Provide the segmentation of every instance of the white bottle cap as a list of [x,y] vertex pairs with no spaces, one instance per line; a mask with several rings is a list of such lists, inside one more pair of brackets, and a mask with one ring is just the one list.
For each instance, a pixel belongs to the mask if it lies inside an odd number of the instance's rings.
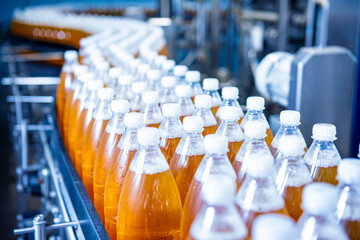
[[76,65],[74,68],[74,72],[75,76],[79,76],[79,75],[88,71],[89,70],[87,66],[85,65]]
[[239,89],[236,87],[223,87],[222,90],[222,98],[225,99],[233,99],[235,100],[239,98]]
[[176,85],[176,78],[172,76],[165,76],[161,79],[161,83],[164,88],[174,88]]
[[316,140],[325,141],[332,141],[336,140],[336,129],[335,125],[331,124],[323,123],[316,123],[318,124],[314,124],[312,130],[312,138]]
[[200,72],[198,71],[187,71],[185,75],[185,79],[190,82],[200,82]]
[[163,62],[167,60],[167,57],[163,55],[159,55],[155,57],[154,62],[156,66],[160,66],[161,67]]
[[201,117],[195,116],[188,116],[183,119],[183,127],[186,132],[196,132],[203,131],[203,120]]
[[151,145],[159,145],[160,135],[159,129],[151,127],[142,127],[144,128],[140,128],[137,133],[137,138],[139,143],[144,146]]
[[162,69],[168,71],[173,69],[175,65],[175,61],[173,60],[165,60],[162,64]]
[[304,211],[310,214],[317,215],[325,215],[334,214],[336,210],[338,198],[338,193],[335,186],[330,184],[321,182],[313,183],[306,186],[303,191],[302,196],[302,207]]
[[205,78],[203,81],[203,89],[206,90],[215,90],[215,91],[219,89],[219,80],[216,78]]
[[248,167],[246,171],[247,173],[248,174],[254,177],[266,177],[270,176],[273,172],[273,168],[274,160],[271,154],[262,152],[260,153],[256,153],[251,155],[251,159],[249,159]]
[[134,128],[138,128],[143,127],[144,123],[144,119],[143,114],[135,112],[129,112],[131,113],[126,113],[124,117],[124,123],[126,127]]
[[159,101],[159,96],[158,92],[154,91],[146,91],[142,93],[142,101],[146,104],[157,104]]
[[245,124],[244,128],[244,132],[247,137],[258,139],[261,139],[266,137],[266,126],[263,122],[255,120],[256,121],[250,121]]
[[64,57],[66,61],[73,61],[77,60],[78,56],[78,55],[77,51],[73,50],[66,50],[64,53]]
[[101,88],[97,90],[97,95],[99,99],[104,100],[112,100],[114,95],[114,92],[112,88]]
[[146,74],[146,78],[150,81],[156,81],[160,80],[161,74],[159,70],[154,69],[150,69]]
[[192,91],[190,86],[188,85],[177,85],[175,89],[175,93],[178,97],[183,98],[187,98],[191,97],[191,95]]
[[81,73],[78,77],[78,79],[82,82],[88,82],[94,79],[95,77],[95,75],[91,72],[83,72],[85,73]]
[[280,116],[280,123],[284,125],[296,126],[300,125],[300,113],[298,111],[290,110],[283,110],[285,111],[281,111]]
[[246,102],[246,106],[248,110],[250,110],[261,111],[265,109],[265,99],[263,97],[253,96],[252,97],[248,97]]
[[148,51],[144,56],[148,63],[152,63],[154,60],[158,55],[159,54],[155,51]]
[[147,86],[147,83],[144,81],[140,81],[142,82],[136,82],[132,83],[132,84],[131,88],[134,93],[137,94],[142,93],[146,90]]
[[294,230],[295,224],[294,220],[289,217],[282,214],[264,214],[266,215],[261,215],[255,219],[253,225],[252,230],[252,234],[253,240],[294,240]]
[[339,162],[338,171],[337,177],[339,181],[348,184],[360,184],[360,159],[352,158],[346,158]]
[[96,91],[98,89],[103,87],[103,81],[101,80],[93,80],[89,82],[87,86],[88,90],[91,91]]
[[185,76],[186,73],[188,69],[185,65],[176,65],[173,69],[173,71],[174,75],[178,77],[182,77]]
[[99,70],[103,71],[107,71],[110,67],[110,63],[107,61],[102,61],[100,62],[99,62],[97,66]]
[[217,134],[208,134],[210,135],[206,135],[204,141],[204,147],[206,152],[212,154],[220,154],[227,153],[228,151],[228,141],[227,137]]
[[112,67],[114,68],[110,68],[109,71],[109,77],[113,79],[118,77],[122,72],[122,68],[118,67]]
[[231,204],[233,203],[236,191],[236,183],[233,178],[232,178],[227,175],[218,175],[220,174],[212,175],[210,174],[201,191],[201,195],[203,200],[209,205],[226,205]]
[[201,95],[196,95],[195,98],[195,106],[199,108],[211,108],[212,104],[212,100],[211,96],[203,94],[199,94]]
[[124,99],[115,99],[111,101],[111,108],[112,112],[118,113],[122,113],[124,114],[128,112],[129,112],[129,101]]
[[139,74],[146,74],[146,72],[150,69],[150,65],[148,64],[143,63],[139,65],[138,64],[137,71]]
[[290,136],[286,135],[284,136],[282,136],[279,141],[279,151],[284,154],[286,155],[297,156],[302,156],[305,152],[304,150],[306,146],[303,138],[299,136],[294,135]]
[[123,86],[128,85],[132,83],[134,79],[133,80],[133,75],[127,74],[123,74],[125,75],[120,75],[118,78],[118,83]]
[[231,106],[225,106],[220,109],[220,118],[221,120],[232,121],[237,121],[240,117],[240,111],[237,107]]
[[164,117],[179,117],[180,113],[180,106],[176,103],[167,103],[162,106],[162,112]]
[[141,60],[137,58],[133,59],[129,62],[129,64],[130,68],[135,69],[141,64]]

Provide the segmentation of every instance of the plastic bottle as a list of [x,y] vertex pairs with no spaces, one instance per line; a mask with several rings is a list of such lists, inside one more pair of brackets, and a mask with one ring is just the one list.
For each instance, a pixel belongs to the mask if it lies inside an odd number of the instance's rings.
[[116,98],[125,99],[130,101],[132,98],[132,92],[131,85],[133,81],[134,80],[132,75],[128,74],[122,74],[124,75],[120,75],[117,80],[118,80],[118,86],[115,92],[115,96]]
[[177,98],[175,93],[176,79],[174,76],[166,76],[161,79],[162,91],[160,91],[160,105],[162,106],[163,104],[170,103],[175,103],[177,102]]
[[273,213],[288,214],[284,201],[277,191],[272,177],[274,160],[271,154],[258,153],[252,155],[247,168],[245,179],[236,196],[236,202],[250,234],[252,233],[252,226],[255,218],[263,214]]
[[273,139],[273,134],[263,112],[265,104],[265,100],[261,97],[254,96],[252,97],[248,97],[246,102],[247,106],[247,111],[242,121],[240,126],[244,131],[245,124],[248,122],[256,120],[264,122],[266,125],[266,136],[265,140],[268,146],[270,146]]
[[301,206],[302,200],[302,191],[306,185],[312,182],[309,171],[302,158],[303,154],[304,154],[303,139],[301,136],[295,135],[284,135],[279,142],[279,152],[281,153],[280,158],[276,161],[274,174],[275,178],[275,182],[277,189],[279,193],[284,199],[286,206],[290,216],[296,221],[299,219],[302,214],[302,210]]
[[226,137],[220,135],[214,134],[205,136],[204,143],[206,154],[200,164],[196,171],[193,179],[189,188],[184,205],[183,210],[181,221],[180,234],[180,238],[183,239],[188,235],[191,226],[195,218],[201,209],[204,203],[200,195],[202,189],[204,185],[208,180],[210,175],[211,176],[227,175],[236,182],[236,175],[226,154],[228,150],[228,142]]
[[295,226],[295,222],[291,218],[286,216],[282,214],[265,214],[260,216],[255,219],[252,227],[253,231],[253,240],[296,240],[294,232]]
[[143,114],[133,112],[125,114],[124,121],[126,128],[125,132],[119,142],[117,147],[118,154],[114,154],[115,161],[112,160],[106,180],[104,198],[105,227],[110,238],[111,239],[116,239],[116,226],[119,200],[125,177],[128,170],[130,164],[137,151],[139,144],[137,138],[137,133],[138,129],[143,127]]
[[141,63],[143,64],[138,65],[137,69],[137,73],[136,75],[137,81],[146,81],[146,75],[147,71],[151,70],[150,69],[150,65],[149,64]]
[[199,117],[193,116],[189,116],[184,118],[183,128],[185,132],[177,147],[173,156],[170,162],[170,168],[173,174],[178,187],[182,203],[184,204],[187,193],[194,175],[199,165],[203,158],[205,153],[204,144],[204,139],[202,135],[203,127],[203,120]]
[[159,128],[160,125],[163,119],[161,111],[158,105],[159,101],[159,96],[158,92],[152,91],[144,91],[142,95],[142,100],[144,104],[144,106],[142,112],[144,115],[144,125],[147,127],[152,127]]
[[339,200],[337,204],[337,209],[336,214],[337,220],[344,228],[350,240],[360,239],[360,160],[348,158],[349,159],[343,159],[339,164],[337,177],[339,181],[338,189],[339,195]]
[[175,61],[173,60],[165,60],[162,64],[162,70],[161,75],[164,76],[173,76],[173,69],[175,65]]
[[177,83],[178,85],[183,84],[185,84],[185,75],[188,70],[188,68],[184,65],[176,65],[173,69],[173,73],[177,81]]
[[133,160],[126,175],[119,202],[117,229],[117,239],[178,239],[179,235],[181,214],[182,210],[180,196],[175,181],[167,163],[159,147],[159,130],[155,128],[143,128],[138,130],[138,140],[141,146]]
[[92,201],[94,200],[93,186],[94,166],[95,159],[98,146],[100,142],[101,137],[112,115],[111,108],[111,101],[113,98],[114,93],[112,89],[108,88],[103,88],[98,90],[97,94],[99,99],[99,101],[93,112],[91,120],[87,128],[84,138],[82,153],[82,179],[85,187]]
[[180,119],[182,123],[183,121],[184,117],[193,115],[193,114],[195,111],[195,107],[190,97],[191,97],[191,87],[187,85],[179,85],[175,87],[175,92],[178,99],[178,103],[180,107]]
[[291,135],[292,136],[297,136],[302,139],[302,143],[300,143],[304,145],[305,152],[307,149],[306,143],[301,132],[299,128],[300,122],[300,113],[297,111],[289,110],[285,110],[280,112],[280,127],[273,140],[269,148],[271,152],[275,158],[276,160],[276,155],[278,151],[279,146],[279,142],[282,137]]
[[119,67],[114,67],[109,69],[109,82],[108,87],[110,87],[114,89],[117,89],[119,84],[118,81],[120,75],[123,74],[124,71],[123,68]]
[[191,88],[191,99],[193,102],[194,103],[195,96],[203,93],[200,83],[200,72],[198,71],[187,71],[185,75],[186,82]]
[[103,134],[102,135],[98,146],[94,163],[93,192],[94,190],[94,205],[104,225],[105,224],[104,213],[104,195],[105,185],[107,174],[109,170],[111,163],[112,152],[116,150],[116,147],[119,141],[125,130],[124,120],[124,116],[129,110],[129,102],[124,99],[116,99],[111,101],[111,111],[113,112],[112,116],[107,125]]
[[214,176],[210,175],[201,192],[201,196],[205,204],[194,221],[191,227],[188,239],[201,240],[206,240],[210,239],[215,240],[221,240],[226,239],[237,240],[246,239],[247,235],[247,230],[241,216],[238,212],[235,206],[234,201],[236,190],[236,184],[234,180],[225,175]]
[[129,63],[128,73],[132,75],[133,76],[135,76],[136,75],[138,66],[141,64],[141,60],[137,58],[133,58],[135,59],[132,59]]
[[302,199],[303,199],[302,207],[304,211],[304,213],[297,223],[296,227],[297,239],[301,240],[310,239],[344,240],[347,240],[348,238],[342,226],[337,223],[334,214],[336,210],[336,206],[338,199],[338,193],[335,186],[327,183],[312,183],[304,188]]
[[168,103],[163,105],[162,110],[163,115],[164,119],[159,128],[160,132],[160,148],[165,158],[169,164],[181,139],[183,135],[183,128],[180,119],[179,120],[180,109],[179,105],[175,103]]
[[96,66],[96,78],[102,80],[104,82],[104,86],[107,87],[110,83],[110,79],[109,74],[110,64],[107,60],[99,62]]
[[163,55],[159,55],[155,57],[154,62],[154,68],[160,70],[162,69],[162,66],[163,62],[167,60],[167,57]]
[[145,90],[146,92],[147,84],[145,81],[140,81],[142,82],[136,82],[132,83],[131,87],[133,94],[133,96],[130,102],[130,108],[132,112],[141,112],[142,108],[143,110],[142,94]]
[[161,88],[161,81],[160,83],[161,78],[161,74],[159,70],[154,69],[150,69],[146,74],[147,82],[147,90],[150,91],[155,91],[160,92]]
[[310,171],[310,174],[314,182],[325,182],[330,183],[335,185],[339,184],[336,178],[337,171],[337,167],[341,159],[340,155],[334,143],[336,139],[336,127],[331,124],[327,124],[322,123],[313,125],[312,134],[313,142],[304,157],[304,160]]
[[212,99],[212,108],[211,106],[212,113],[213,113],[215,117],[218,110],[218,109],[222,102],[221,98],[218,92],[219,88],[219,80],[216,78],[205,78],[203,81],[203,86],[204,94],[205,94],[209,95]]
[[208,95],[203,94],[195,96],[195,102],[196,110],[193,115],[198,116],[202,118],[204,122],[204,128],[203,135],[205,136],[209,134],[213,134],[216,132],[217,128],[217,123],[215,118],[211,110],[211,97]]
[[221,121],[220,116],[220,109],[225,106],[233,106],[239,109],[240,114],[240,118],[238,121],[240,125],[242,120],[244,116],[244,115],[243,111],[237,99],[239,98],[239,89],[235,87],[223,87],[222,90],[222,98],[223,100],[215,116],[218,124],[219,125]]

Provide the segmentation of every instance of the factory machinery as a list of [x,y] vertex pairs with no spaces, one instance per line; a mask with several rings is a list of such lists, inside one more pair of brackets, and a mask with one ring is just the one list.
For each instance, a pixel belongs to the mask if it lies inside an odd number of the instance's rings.
[[[238,85],[242,104],[248,95],[259,94],[267,99],[267,114],[273,129],[276,129],[277,115],[283,109],[297,109],[302,115],[302,131],[309,145],[312,125],[317,122],[327,122],[335,124],[338,130],[338,147],[342,157],[354,156],[358,151],[360,132],[360,86],[357,74],[358,70],[360,3],[356,0],[343,1],[339,0],[307,1],[300,0],[292,1],[285,0],[273,1],[250,0],[238,1],[199,1],[161,0],[156,4],[132,6],[116,5],[109,6],[99,5],[52,5],[31,7],[15,10],[11,28],[13,34],[23,38],[61,44],[80,49],[80,55],[86,55],[91,48],[97,47],[112,64],[116,66],[117,52],[127,51],[137,56],[143,52],[155,51],[191,68],[199,69],[204,76],[217,76],[223,85]],[[32,235],[37,239],[108,239],[105,229],[64,146],[57,123],[54,97],[59,77],[23,76],[18,62],[36,62],[62,64],[62,53],[54,52],[41,53],[10,44],[3,47],[2,60],[8,63],[9,77],[2,78],[2,85],[8,85],[11,93],[6,99],[10,106],[10,121],[16,164],[17,190],[38,196],[42,205],[36,213],[19,215],[18,229],[13,232],[22,240]]]

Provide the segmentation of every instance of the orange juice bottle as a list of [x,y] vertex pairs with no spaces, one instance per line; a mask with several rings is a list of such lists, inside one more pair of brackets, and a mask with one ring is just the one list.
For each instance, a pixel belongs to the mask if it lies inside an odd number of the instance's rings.
[[283,199],[277,191],[272,177],[274,160],[271,154],[265,154],[260,152],[252,155],[247,168],[245,179],[236,196],[236,202],[250,234],[251,236],[253,222],[255,218],[261,215],[271,213],[278,213],[288,215],[288,213]]
[[144,114],[144,125],[147,127],[152,127],[159,128],[160,125],[163,119],[161,111],[158,105],[159,101],[159,96],[158,92],[152,91],[144,91],[142,95],[142,100],[144,104],[144,106],[141,112]]
[[205,78],[203,81],[203,86],[204,94],[205,94],[209,95],[212,99],[212,105],[211,110],[215,117],[218,110],[218,109],[222,102],[221,98],[218,92],[219,88],[219,80],[216,78]]
[[213,134],[215,133],[217,129],[217,125],[216,120],[211,110],[212,103],[211,97],[208,95],[203,94],[195,96],[195,104],[196,110],[194,114],[192,115],[197,116],[198,116],[202,118],[204,122],[204,128],[203,135],[205,136],[209,134]]
[[173,69],[175,65],[175,61],[173,60],[166,60],[162,63],[161,72],[161,76],[172,76],[173,74]]
[[245,139],[245,136],[238,123],[239,118],[240,116],[240,112],[238,108],[231,106],[226,106],[222,108],[221,107],[221,112],[220,117],[222,121],[216,132],[216,134],[222,135],[227,137],[229,142],[229,150],[227,154],[230,161],[233,165],[233,163],[238,152]]
[[131,163],[125,178],[120,197],[117,218],[117,239],[179,239],[180,223],[182,209],[180,197],[174,178],[164,157],[159,147],[159,130],[155,128],[149,128],[144,128],[138,130],[138,140],[141,146]]
[[118,154],[113,156],[106,180],[104,196],[104,204],[105,226],[110,239],[116,239],[116,227],[118,207],[119,200],[125,177],[131,162],[136,153],[139,146],[137,138],[137,132],[139,128],[143,127],[143,115],[140,113],[133,112],[125,114],[124,121],[126,128],[124,133],[117,146]]
[[146,75],[147,71],[151,70],[150,69],[150,65],[145,63],[142,63],[138,65],[136,73],[136,77],[137,81],[145,81],[146,83]]
[[294,234],[295,230],[295,222],[289,217],[285,215],[281,214],[271,213],[273,214],[264,214],[260,216],[255,219],[252,228],[252,240],[283,240],[296,239]]
[[191,99],[193,102],[194,103],[195,96],[203,93],[200,83],[200,72],[198,71],[187,71],[185,75],[186,83],[187,84],[191,87]]
[[159,94],[160,96],[160,105],[162,106],[163,104],[170,103],[175,103],[177,102],[177,98],[175,93],[176,79],[174,76],[163,76],[161,80],[162,89]]
[[180,232],[180,238],[183,239],[188,235],[191,226],[195,218],[198,214],[204,204],[200,194],[203,187],[211,176],[227,175],[234,181],[236,181],[236,175],[227,156],[228,146],[228,142],[226,137],[216,134],[213,134],[205,136],[204,143],[206,154],[197,169],[188,191],[184,205],[183,210],[181,221]]
[[239,98],[239,89],[235,87],[226,87],[222,88],[222,98],[223,100],[215,116],[218,124],[219,125],[221,121],[220,116],[220,109],[225,106],[233,106],[239,109],[240,115],[239,124],[241,124],[244,114],[242,109],[237,99]]
[[93,183],[94,199],[94,205],[103,223],[105,224],[104,213],[104,195],[105,183],[107,175],[111,162],[112,152],[116,150],[118,142],[123,134],[125,129],[124,120],[124,116],[129,110],[129,102],[124,99],[116,99],[111,101],[111,109],[113,114],[106,127],[104,132],[101,137],[100,142],[96,154],[94,165],[94,179]]
[[108,61],[104,60],[103,61],[99,61],[95,66],[96,70],[96,77],[97,79],[101,79],[104,83],[104,86],[110,86],[110,79],[109,75],[110,63]]
[[177,85],[175,89],[175,93],[178,99],[178,101],[177,101],[180,107],[180,119],[182,123],[184,118],[184,117],[193,115],[194,111],[195,113],[195,108],[193,103],[190,97],[191,97],[191,87],[187,85]]
[[132,112],[141,112],[144,106],[142,99],[142,94],[145,90],[146,92],[147,84],[145,81],[140,81],[142,82],[136,82],[132,83],[131,87],[133,94],[132,98],[130,101],[130,108]]
[[115,91],[115,96],[116,98],[125,99],[129,101],[132,99],[132,94],[131,85],[134,79],[132,75],[128,74],[123,74],[118,77],[118,83],[117,87]]
[[203,121],[201,117],[193,116],[189,116],[184,118],[183,126],[185,133],[180,141],[170,162],[170,168],[174,176],[176,183],[178,187],[182,203],[184,204],[189,188],[194,176],[197,169],[199,165],[202,160],[205,153],[204,144],[204,139],[202,135],[203,127]]
[[150,91],[155,91],[160,92],[161,88],[161,81],[160,83],[161,78],[161,74],[159,70],[155,69],[150,69],[146,74],[147,86],[147,90]]
[[183,65],[176,65],[173,69],[173,75],[175,76],[177,84],[179,85],[184,84],[186,84],[185,79],[185,75],[188,70],[187,66]]
[[108,88],[102,88],[98,89],[97,93],[99,100],[99,102],[93,111],[92,118],[88,126],[84,137],[84,141],[82,151],[82,179],[86,189],[92,201],[94,197],[93,189],[93,185],[94,165],[96,154],[101,137],[110,118],[112,114],[110,105],[113,98],[114,93],[112,89]]
[[268,146],[270,146],[273,139],[273,134],[263,112],[265,108],[265,101],[263,97],[260,97],[255,96],[251,97],[248,97],[246,103],[247,111],[242,121],[240,126],[244,131],[245,124],[248,122],[256,120],[264,122],[267,126],[266,133],[267,134],[265,140]]
[[310,171],[310,174],[314,182],[326,182],[335,185],[339,184],[336,178],[337,171],[337,167],[341,159],[340,155],[334,143],[336,139],[336,127],[331,124],[320,123],[314,125],[312,131],[312,137],[314,140],[304,157],[305,164],[307,165]]

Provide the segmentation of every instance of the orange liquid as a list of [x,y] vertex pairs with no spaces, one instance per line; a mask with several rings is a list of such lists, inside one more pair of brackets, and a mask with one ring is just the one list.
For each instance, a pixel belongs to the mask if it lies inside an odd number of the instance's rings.
[[307,165],[310,171],[310,174],[314,182],[324,182],[336,185],[338,184],[338,181],[336,177],[337,175],[337,166],[327,167],[326,168],[322,167],[313,166]]
[[71,109],[72,104],[74,95],[74,90],[70,90],[68,97],[67,96],[64,109],[63,126],[63,134],[65,146],[67,147],[67,141],[69,121]]
[[94,180],[93,184],[94,196],[94,205],[104,225],[105,224],[104,209],[104,197],[105,185],[107,174],[109,170],[111,163],[112,152],[116,150],[116,147],[122,135],[120,134],[116,134],[113,132],[109,134],[106,130],[102,135],[98,148],[95,159],[94,168]]
[[212,126],[204,127],[204,131],[202,133],[203,137],[204,136],[211,134],[215,134],[217,130],[217,126],[215,125]]
[[214,106],[216,107],[212,107],[211,110],[214,116],[216,116],[216,114],[219,108],[219,106]]
[[88,127],[84,138],[84,142],[82,154],[82,176],[83,182],[88,193],[92,201],[94,201],[93,184],[94,169],[94,165],[96,154],[97,149],[100,142],[101,136],[104,131],[107,124],[109,120],[95,120],[95,118],[92,118],[90,123]]
[[290,216],[296,221],[299,219],[303,212],[302,207],[301,209],[302,197],[302,192],[305,186],[306,185],[303,185],[299,187],[289,186],[285,187],[282,193],[282,196],[284,199],[286,207]]
[[82,178],[82,149],[84,141],[84,137],[88,126],[89,125],[92,118],[92,111],[87,110],[89,109],[84,108],[80,115],[78,122],[77,132],[76,133],[76,137],[77,141],[75,143],[75,151],[74,149],[75,155],[75,166],[81,178]]
[[344,219],[345,220],[341,220],[341,224],[342,224],[350,240],[356,240],[360,239],[360,220],[356,220]]
[[238,152],[240,148],[244,141],[239,141],[241,142],[229,142],[228,146],[229,150],[227,154],[228,157],[232,165],[235,161],[235,159]]
[[68,141],[68,151],[70,156],[74,163],[75,163],[75,159],[74,144],[76,140],[76,134],[77,126],[79,118],[80,100],[81,99],[76,99],[73,105],[73,109],[70,114],[70,120],[68,126],[67,143]]
[[265,138],[265,142],[266,142],[268,147],[270,147],[271,143],[272,142],[274,137],[272,132],[270,128],[269,127],[266,131],[267,136]]
[[65,72],[61,72],[60,75],[60,82],[57,89],[56,102],[57,115],[58,123],[60,130],[60,131],[63,136],[63,123],[64,109],[66,96],[65,95],[65,82],[66,74]]
[[182,138],[169,138],[167,139],[161,139],[160,146],[160,148],[164,156],[168,163],[169,165],[170,163],[170,161],[175,153],[175,151],[181,139]]
[[204,156],[205,155],[201,155],[183,156],[176,153],[175,153],[172,159],[170,164],[170,168],[174,176],[179,191],[182,204],[184,205],[185,201],[189,188],[194,176],[197,169]]
[[154,124],[145,124],[145,127],[150,127],[159,128],[159,127],[161,124],[162,123],[158,123]]
[[[234,169],[236,174],[238,175],[242,166],[242,163],[243,162],[239,161],[234,160],[232,164],[232,165]],[[238,176],[237,176],[238,178],[240,177]],[[242,181],[241,182],[242,184]]]
[[192,96],[191,99],[193,103],[194,105],[195,103],[194,101],[195,97],[196,96]]
[[116,240],[116,227],[117,221],[118,205],[121,192],[124,182],[126,174],[128,170],[130,164],[136,152],[136,150],[131,151],[121,150],[118,155],[116,161],[113,161],[109,170],[109,173],[106,179],[104,202],[105,223],[105,227],[109,236],[111,240]]
[[119,203],[117,230],[117,239],[137,240],[140,239],[179,239],[181,212],[181,200],[174,179],[170,170],[150,175],[134,172],[129,170],[126,176]]

